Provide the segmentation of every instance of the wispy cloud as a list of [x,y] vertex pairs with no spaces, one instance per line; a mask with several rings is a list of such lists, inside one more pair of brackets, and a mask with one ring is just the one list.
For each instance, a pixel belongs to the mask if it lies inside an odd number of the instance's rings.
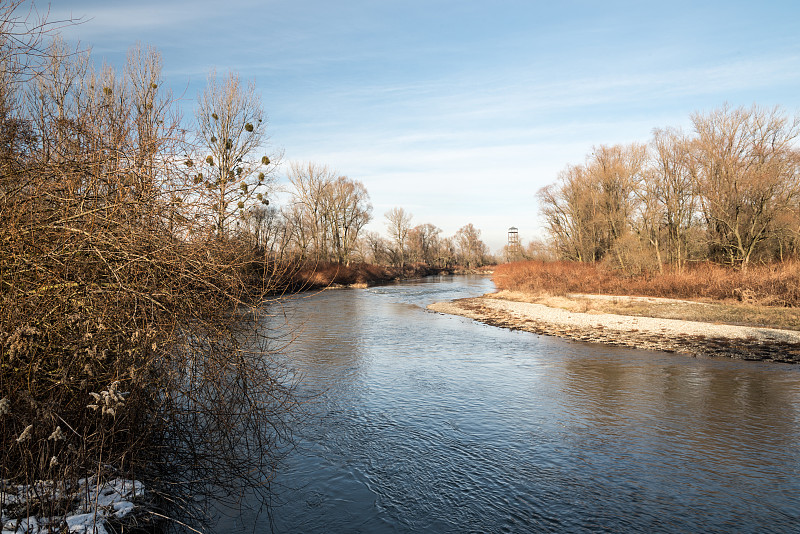
[[84,41],[103,36],[117,36],[121,39],[130,39],[136,32],[175,28],[183,24],[194,24],[204,16],[203,3],[170,1],[146,3],[145,2],[114,4],[89,2],[81,3],[73,3],[69,6],[59,5],[53,7],[50,15],[63,19],[71,18],[83,23],[67,30],[68,34],[79,35]]
[[99,0],[79,0],[53,7],[52,17],[79,16],[88,21],[67,31],[114,60],[138,39],[162,48],[167,77],[179,93],[191,82],[185,103],[189,116],[194,93],[210,67],[238,70],[245,79],[256,78],[270,122],[273,143],[286,149],[287,157],[329,164],[366,183],[377,211],[400,204],[415,212],[417,222],[433,222],[452,232],[454,224],[485,222],[484,232],[502,240],[508,224],[531,228],[536,224],[535,193],[569,163],[580,163],[593,145],[647,140],[653,127],[688,126],[690,113],[723,104],[782,104],[794,111],[800,104],[800,46],[796,38],[797,5],[751,7],[720,2],[699,6],[689,1],[671,9],[646,3],[524,2],[494,5],[460,0],[409,0],[403,3],[362,1],[339,3],[313,1],[300,3],[287,0],[176,1],[114,4]]

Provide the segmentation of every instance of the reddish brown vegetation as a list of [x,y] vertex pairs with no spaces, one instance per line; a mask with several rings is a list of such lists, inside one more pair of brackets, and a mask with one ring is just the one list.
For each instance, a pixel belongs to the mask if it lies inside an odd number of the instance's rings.
[[325,287],[333,285],[364,285],[371,286],[405,278],[416,278],[438,273],[443,270],[430,267],[422,263],[406,265],[404,269],[380,265],[361,263],[348,266],[330,262],[309,262],[296,270],[292,278],[293,282],[292,289],[297,290]]
[[800,263],[793,262],[752,267],[746,271],[729,268],[706,262],[691,265],[682,271],[666,271],[662,274],[647,273],[631,276],[606,268],[601,265],[575,262],[552,262],[528,261],[499,265],[495,270],[493,279],[498,289],[524,292],[528,293],[561,295],[569,293],[579,293],[646,296],[687,299],[737,300],[765,305],[795,307],[800,305]]

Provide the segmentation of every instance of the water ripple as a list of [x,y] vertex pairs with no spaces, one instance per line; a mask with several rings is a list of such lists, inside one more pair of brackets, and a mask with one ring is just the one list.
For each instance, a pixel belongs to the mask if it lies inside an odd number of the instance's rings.
[[796,532],[800,521],[800,377],[797,367],[684,356],[590,345],[488,327],[464,319],[425,312],[428,302],[490,292],[492,283],[484,277],[450,278],[354,291],[332,291],[287,303],[293,324],[303,324],[303,334],[285,354],[304,377],[301,393],[307,394],[313,415],[299,431],[298,449],[281,468],[274,519],[278,532],[714,532],[749,531]]

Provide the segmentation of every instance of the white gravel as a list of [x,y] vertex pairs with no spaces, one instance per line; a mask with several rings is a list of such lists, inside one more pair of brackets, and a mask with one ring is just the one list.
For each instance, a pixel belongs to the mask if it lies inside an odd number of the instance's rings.
[[[780,347],[800,345],[800,331],[719,324],[680,320],[630,316],[602,313],[580,313],[538,304],[479,297],[451,302],[441,302],[427,306],[430,310],[442,313],[464,316],[483,322],[545,334],[590,341],[685,352],[707,352],[699,344],[704,343],[706,349],[711,341],[727,340],[734,343],[738,349],[758,346],[758,350],[772,352],[764,358],[782,360]],[[786,360],[797,361],[796,356],[787,355]]]

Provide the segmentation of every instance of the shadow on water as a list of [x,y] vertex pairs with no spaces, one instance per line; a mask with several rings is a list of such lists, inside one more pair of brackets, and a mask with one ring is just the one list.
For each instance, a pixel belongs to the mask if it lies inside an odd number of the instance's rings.
[[[692,358],[681,355],[599,346],[489,327],[465,319],[428,312],[424,307],[431,302],[482,294],[494,288],[486,277],[444,277],[362,290],[338,290],[289,299],[284,305],[289,322],[304,329],[283,356],[303,377],[301,388],[311,415],[297,432],[298,447],[283,463],[275,485],[274,527],[277,532],[393,532],[732,531],[794,532],[800,519],[800,426],[800,368],[780,364]],[[221,519],[218,532],[266,530],[265,515]]]

